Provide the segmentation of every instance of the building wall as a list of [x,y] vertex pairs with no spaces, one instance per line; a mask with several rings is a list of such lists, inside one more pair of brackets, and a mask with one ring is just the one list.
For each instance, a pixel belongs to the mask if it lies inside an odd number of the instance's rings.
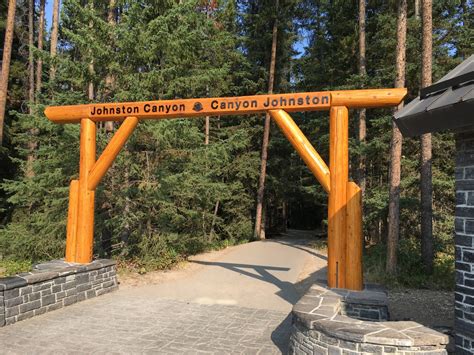
[[474,349],[474,229],[474,130],[456,134],[456,146],[457,150],[455,179],[456,177],[456,210],[455,215],[456,275],[455,304],[455,333],[456,353],[463,354],[472,354]]

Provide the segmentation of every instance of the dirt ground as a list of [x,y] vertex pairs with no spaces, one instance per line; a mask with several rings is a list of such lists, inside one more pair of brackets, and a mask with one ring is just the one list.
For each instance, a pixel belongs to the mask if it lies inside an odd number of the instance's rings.
[[435,329],[452,328],[454,324],[454,292],[446,291],[427,290],[417,289],[405,289],[403,290],[392,290],[388,292],[390,315],[392,320],[412,320]]
[[[177,264],[172,269],[168,270],[150,272],[143,274],[139,274],[135,272],[129,272],[122,270],[119,271],[119,277],[120,287],[127,288],[147,285],[151,285],[164,282],[176,280],[189,276],[201,269],[203,265],[186,261]],[[228,247],[221,250],[212,251],[193,256],[188,258],[189,261],[215,261],[220,257],[230,252],[234,247]]]
[[454,318],[454,292],[448,291],[427,290],[419,289],[405,289],[401,290],[392,290],[388,291],[389,303],[390,320],[408,320],[415,321],[450,336],[450,343],[447,348],[449,354],[454,354],[454,340],[453,336]]

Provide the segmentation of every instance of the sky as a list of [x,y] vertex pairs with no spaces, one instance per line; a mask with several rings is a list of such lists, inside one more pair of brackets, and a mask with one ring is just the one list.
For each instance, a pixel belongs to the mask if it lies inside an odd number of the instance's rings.
[[50,29],[52,21],[52,14],[53,0],[46,0],[46,6],[45,10],[47,26],[48,30]]

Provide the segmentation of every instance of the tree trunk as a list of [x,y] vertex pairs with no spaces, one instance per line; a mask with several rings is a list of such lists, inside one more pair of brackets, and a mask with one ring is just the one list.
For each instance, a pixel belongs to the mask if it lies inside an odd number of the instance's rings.
[[[93,54],[91,49],[89,49],[90,61],[89,60],[88,71],[91,78],[91,79],[88,84],[88,96],[89,100],[94,100],[94,84],[92,79],[94,75],[94,65]],[[94,9],[94,2],[93,0],[89,0],[89,8],[92,12]],[[93,24],[92,19],[89,23],[89,27],[91,31],[93,28]]]
[[[210,118],[211,117],[207,116],[205,118],[205,145],[209,145],[209,141],[210,127]],[[207,85],[206,90],[206,94],[208,98],[209,96],[209,88]]]
[[[88,86],[88,99],[90,100],[94,100],[94,85],[92,81],[89,81]],[[94,65],[92,60],[89,64],[88,69],[90,75],[92,76],[94,73]]]
[[[28,95],[29,113],[31,116],[33,112],[32,107],[35,97],[35,84],[34,61],[33,51],[34,41],[34,0],[28,0],[28,43],[29,47],[28,52],[28,72],[29,86]],[[28,153],[26,167],[26,175],[29,179],[34,176],[33,166],[34,158],[34,153],[36,149],[37,145],[35,136],[37,135],[37,130],[33,128],[30,131],[30,138],[28,142]]]
[[212,242],[213,235],[214,231],[214,228],[216,221],[219,208],[220,201],[218,200],[215,205],[214,210],[213,216],[211,224],[211,226],[208,239],[210,243],[211,242]]
[[[470,0],[461,0],[461,6],[462,12],[461,21],[465,24],[472,24],[472,3],[471,1],[471,6],[468,6],[468,1]],[[467,59],[469,55],[469,47],[463,45],[458,48],[459,57],[463,60]]]
[[[262,235],[262,218],[266,173],[268,154],[269,137],[271,125],[271,118],[268,112],[266,113],[264,127],[261,157],[261,168],[259,180],[259,185],[257,193],[257,200],[255,224],[254,237],[256,239],[264,239],[264,232]],[[279,0],[276,0],[275,9],[275,17],[273,25],[272,36],[271,59],[270,63],[269,76],[268,93],[273,94],[275,72],[278,25],[278,20],[277,18],[278,14]]]
[[[41,0],[40,3],[39,25],[38,28],[38,49],[39,51],[43,50],[44,25],[45,17],[45,0]],[[42,65],[43,63],[41,57],[37,59],[36,78],[36,93],[39,94],[41,93],[42,79]]]
[[58,34],[59,20],[60,0],[54,0],[53,7],[52,28],[51,32],[50,49],[50,55],[53,61],[50,70],[50,80],[54,80],[56,72],[54,61],[54,57],[56,56],[57,52]]
[[211,117],[207,116],[205,118],[205,145],[207,145],[209,144],[209,140],[210,124],[210,118]]
[[419,20],[420,18],[420,0],[415,0],[415,16],[416,20]]
[[[116,0],[109,0],[108,17],[108,22],[111,27],[114,27],[116,23]],[[115,79],[113,75],[109,73],[106,77],[105,79],[106,89],[109,95],[113,88],[115,83]],[[106,122],[105,123],[105,129],[107,133],[109,133],[113,132],[114,128],[114,122],[112,121],[108,121]]]
[[[387,240],[387,254],[386,271],[390,274],[395,274],[397,270],[397,257],[399,238],[399,212],[401,164],[402,140],[402,136],[396,125],[392,122],[392,134],[391,147],[389,199],[388,231]],[[399,0],[398,5],[396,63],[396,74],[395,87],[405,87],[406,46],[407,20],[407,0]],[[403,107],[403,102],[396,108],[399,109]]]
[[[205,120],[205,145],[209,144],[210,124],[210,117],[206,115]],[[209,19],[212,11],[214,11],[216,6],[217,6],[214,1],[208,1],[206,0],[207,5],[206,6],[206,15],[207,19]],[[207,84],[206,89],[206,94],[208,98],[209,96],[209,87]]]
[[[359,73],[362,77],[366,75],[366,29],[365,31],[366,23],[366,0],[359,0]],[[360,157],[358,173],[359,179],[359,186],[363,197],[365,195],[366,183],[365,173],[366,167],[366,158],[365,153],[361,153]],[[366,109],[359,110],[359,142],[361,146],[364,146],[366,139]]]
[[126,193],[124,207],[124,215],[125,223],[122,232],[120,233],[120,237],[122,244],[122,255],[127,255],[128,251],[128,245],[130,234],[130,222],[129,224],[130,212],[131,200],[129,196],[130,185],[130,181],[129,170],[125,169],[124,177],[126,189]]
[[287,201],[283,201],[282,204],[282,212],[283,228],[283,232],[287,232],[288,222],[288,205]]
[[[29,104],[32,104],[34,101],[35,83],[34,68],[34,56],[33,52],[34,40],[34,0],[28,0],[28,43],[29,47],[28,52],[28,75],[29,85],[28,96]],[[31,115],[31,108],[30,106],[29,111]]]
[[5,113],[7,96],[10,65],[12,46],[13,37],[14,31],[14,25],[16,6],[16,0],[9,0],[8,8],[7,21],[5,33],[5,38],[3,51],[2,64],[2,75],[0,79],[0,146],[4,145],[3,144],[3,136]]
[[[432,212],[432,139],[431,134],[425,134],[421,136],[421,241],[422,257],[425,270],[428,274],[433,272],[433,255]],[[421,88],[431,85],[432,81],[432,0],[422,0],[422,23],[423,27],[422,46],[422,71]]]

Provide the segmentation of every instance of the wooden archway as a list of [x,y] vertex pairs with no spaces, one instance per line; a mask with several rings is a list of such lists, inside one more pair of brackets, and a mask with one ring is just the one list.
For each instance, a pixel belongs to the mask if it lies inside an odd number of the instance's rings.
[[[93,104],[49,107],[44,112],[48,119],[58,124],[73,123],[81,123],[79,180],[71,180],[70,189],[67,230],[66,262],[87,263],[92,262],[94,229],[94,197],[96,188],[140,120],[197,117],[213,115],[241,115],[268,112],[329,195],[328,212],[328,286],[358,290],[363,289],[362,260],[362,209],[360,188],[353,182],[349,181],[348,132],[348,108],[367,108],[397,106],[407,93],[406,89],[372,89],[364,90],[333,91],[217,98],[209,98],[139,102]],[[311,111],[330,110],[330,147],[329,168],[287,112]],[[121,125],[98,159],[96,161],[96,121],[121,121]]]

